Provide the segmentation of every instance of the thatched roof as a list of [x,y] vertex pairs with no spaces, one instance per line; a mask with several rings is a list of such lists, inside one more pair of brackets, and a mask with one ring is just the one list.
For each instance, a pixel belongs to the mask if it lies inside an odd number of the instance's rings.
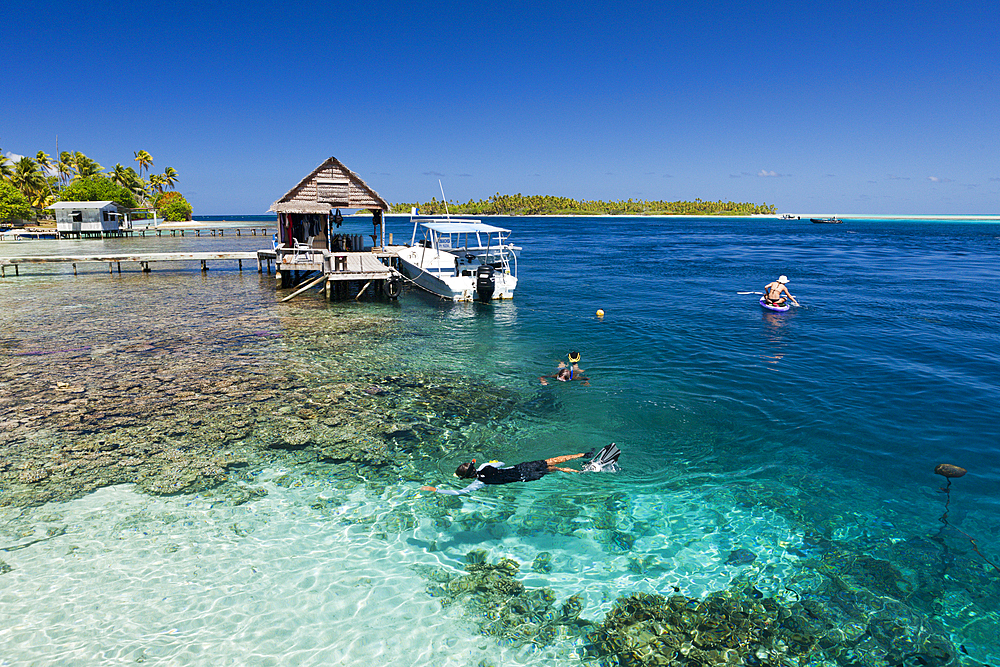
[[270,207],[270,211],[282,213],[329,213],[332,208],[367,209],[388,211],[389,205],[356,174],[335,158],[330,157],[309,174],[287,193]]

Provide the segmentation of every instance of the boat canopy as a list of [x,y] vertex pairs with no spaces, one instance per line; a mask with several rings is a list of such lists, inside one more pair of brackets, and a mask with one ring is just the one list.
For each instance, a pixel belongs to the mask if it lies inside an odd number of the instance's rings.
[[440,234],[454,234],[480,232],[487,233],[505,233],[510,234],[511,230],[498,227],[477,221],[463,221],[454,220],[450,221],[434,221],[420,222],[421,226]]

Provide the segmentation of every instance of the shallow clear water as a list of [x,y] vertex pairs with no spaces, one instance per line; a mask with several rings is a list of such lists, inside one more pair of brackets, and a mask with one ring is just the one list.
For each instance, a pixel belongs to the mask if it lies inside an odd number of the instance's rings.
[[[517,578],[530,588],[551,588],[558,603],[580,595],[583,618],[600,623],[618,596],[634,592],[704,596],[715,591],[751,586],[779,601],[812,594],[825,576],[900,602],[899,623],[931,618],[978,664],[1000,660],[999,573],[1000,544],[997,405],[1000,400],[999,227],[986,223],[869,221],[832,226],[754,219],[514,218],[505,221],[523,248],[515,301],[491,304],[442,304],[408,291],[398,303],[327,304],[311,296],[278,305],[271,277],[221,263],[205,275],[190,265],[108,273],[108,266],[23,267],[0,283],[5,364],[5,384],[38,382],[40,392],[77,372],[90,392],[99,374],[142,373],[152,362],[173,375],[265,374],[280,394],[291,371],[317,401],[342,384],[382,384],[403,377],[376,410],[358,406],[358,423],[393,422],[408,434],[386,438],[392,464],[387,467],[282,460],[279,466],[256,465],[213,490],[155,498],[121,484],[39,507],[0,507],[0,548],[41,541],[0,554],[10,570],[0,576],[0,664],[92,664],[96,661],[165,664],[579,664],[585,640],[569,633],[548,642],[522,642],[487,634],[466,601],[443,606],[433,593],[435,576],[462,574],[467,552],[483,549],[489,562],[508,556],[521,565]],[[418,491],[422,483],[457,486],[450,472],[468,458],[522,461],[597,448],[613,440],[623,449],[620,474],[548,477],[536,483],[490,488],[459,500]],[[260,236],[6,243],[0,255],[264,248]],[[750,294],[783,272],[802,307],[782,314],[763,312]],[[589,384],[538,384],[571,349],[580,351]],[[934,466],[950,462],[970,470],[944,495]],[[230,487],[262,488],[267,494],[236,505]],[[387,230],[408,238],[406,221],[390,217]],[[857,562],[890,563],[860,576]],[[753,553],[753,562],[731,561],[740,549]],[[550,554],[551,567],[533,569],[540,554]],[[68,437],[54,426],[44,433],[55,442]],[[878,665],[877,651],[858,661]]]

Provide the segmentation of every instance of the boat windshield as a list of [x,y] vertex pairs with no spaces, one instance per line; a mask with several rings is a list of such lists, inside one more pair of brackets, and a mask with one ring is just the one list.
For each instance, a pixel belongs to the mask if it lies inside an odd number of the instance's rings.
[[484,223],[478,220],[453,218],[448,220],[414,220],[414,237],[418,224],[422,229],[429,246],[441,251],[457,252],[475,256],[479,263],[488,264],[516,275],[516,269],[511,266],[511,258],[516,262],[516,253],[520,248],[506,242],[512,230]]
[[420,225],[430,232],[431,237],[437,239],[441,244],[447,243],[454,248],[485,248],[489,246],[502,244],[510,234],[510,230],[475,221],[465,222],[452,222],[425,222]]

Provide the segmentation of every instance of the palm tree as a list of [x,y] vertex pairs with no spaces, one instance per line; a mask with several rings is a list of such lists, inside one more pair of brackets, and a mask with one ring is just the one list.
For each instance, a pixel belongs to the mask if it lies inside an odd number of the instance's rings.
[[36,160],[40,171],[48,186],[48,192],[54,199],[54,189],[51,182],[49,180],[50,172],[53,171],[53,165],[50,156],[42,151],[37,151]]
[[131,167],[124,169],[125,175],[125,179],[124,186],[132,192],[140,202],[147,203],[149,190],[149,184]]
[[50,195],[47,181],[39,170],[36,161],[28,157],[22,157],[14,166],[14,172],[10,180],[12,184],[20,190],[29,200],[34,207]]
[[164,186],[166,182],[164,177],[159,174],[151,174],[149,178],[149,183],[151,188],[155,189],[158,193],[162,194],[164,190]]
[[36,161],[39,167],[47,177],[48,173],[44,173],[51,169],[52,163],[50,156],[43,151],[38,151],[36,157]]
[[148,173],[150,166],[153,166],[153,158],[146,150],[134,151],[135,159],[139,164],[139,174],[141,177],[144,167]]
[[112,182],[123,187],[128,187],[130,180],[129,171],[118,162],[112,170],[110,177],[109,177]]
[[68,184],[72,178],[75,172],[74,157],[72,153],[67,151],[60,152],[59,161],[56,165],[56,167],[60,181],[64,184]]
[[95,161],[89,158],[80,152],[75,152],[73,156],[73,161],[76,173],[73,180],[91,178],[99,174],[105,169]]
[[171,189],[175,189],[175,185],[178,180],[178,175],[175,169],[171,167],[166,167],[164,171],[163,178],[165,185]]
[[13,169],[9,162],[8,158],[0,152],[0,181],[10,181],[13,175]]

